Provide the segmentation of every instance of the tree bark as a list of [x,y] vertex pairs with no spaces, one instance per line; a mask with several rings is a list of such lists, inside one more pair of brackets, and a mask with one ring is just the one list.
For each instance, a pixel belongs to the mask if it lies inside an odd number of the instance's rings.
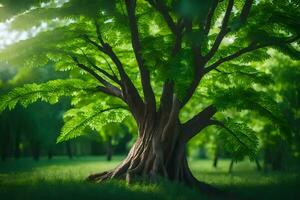
[[119,166],[112,170],[96,174],[91,175],[86,179],[90,181],[100,182],[114,178],[123,179],[130,183],[137,178],[141,177],[152,182],[156,182],[160,176],[171,181],[181,182],[189,186],[194,186],[209,193],[216,194],[222,193],[217,189],[196,179],[189,168],[187,161],[185,148],[188,141],[187,135],[182,132],[182,126],[179,121],[178,117],[180,105],[173,101],[173,107],[167,112],[163,112],[168,109],[161,108],[158,113],[145,112],[144,117],[146,118],[137,120],[144,123],[138,123],[139,131],[138,137],[126,158]]

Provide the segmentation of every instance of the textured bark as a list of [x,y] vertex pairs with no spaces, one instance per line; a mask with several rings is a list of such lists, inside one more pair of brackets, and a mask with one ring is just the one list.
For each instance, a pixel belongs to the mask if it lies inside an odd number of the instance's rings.
[[198,181],[192,174],[189,168],[185,150],[188,140],[184,132],[182,132],[182,126],[179,121],[178,117],[180,105],[174,99],[172,104],[165,107],[161,107],[158,112],[144,112],[144,118],[138,120],[139,129],[138,137],[135,143],[132,147],[125,160],[113,170],[91,175],[87,178],[90,181],[100,182],[114,178],[119,179],[123,179],[130,183],[137,178],[142,178],[151,182],[156,182],[160,176],[171,181],[181,182],[189,186],[196,187],[207,192],[215,194],[220,192],[219,190],[207,184]]

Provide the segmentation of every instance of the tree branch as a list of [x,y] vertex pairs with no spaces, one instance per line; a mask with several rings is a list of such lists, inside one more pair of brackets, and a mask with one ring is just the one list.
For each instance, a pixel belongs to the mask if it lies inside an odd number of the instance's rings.
[[246,0],[242,10],[241,13],[240,17],[240,21],[243,23],[245,23],[249,15],[253,2],[253,0]]
[[75,56],[71,56],[73,60],[77,65],[77,66],[85,71],[91,75],[95,78],[101,83],[105,86],[102,90],[105,88],[106,93],[108,92],[113,95],[122,99],[123,99],[123,96],[121,90],[111,84],[104,79],[91,69],[84,65],[80,63],[76,57]]
[[251,52],[258,49],[270,46],[274,46],[279,45],[291,43],[296,41],[300,38],[299,37],[297,34],[296,36],[294,36],[287,38],[274,39],[274,41],[273,42],[257,44],[253,42],[247,47],[244,48],[228,56],[221,58],[217,61],[205,69],[205,74],[215,69],[220,65],[225,62],[230,61],[240,56],[249,52]]
[[142,86],[146,104],[149,105],[150,108],[155,111],[156,107],[155,96],[153,90],[151,86],[150,74],[148,69],[145,66],[141,53],[141,45],[140,41],[139,36],[137,21],[135,13],[136,11],[136,0],[125,0],[128,15],[131,34],[131,39],[132,45],[141,76],[141,78]]
[[211,28],[211,23],[215,10],[216,9],[219,2],[219,0],[213,0],[213,2],[208,14],[207,18],[206,19],[204,30],[205,34],[207,35],[209,32]]
[[224,16],[220,32],[219,33],[217,36],[216,40],[215,40],[213,45],[212,46],[211,50],[209,51],[205,57],[206,62],[207,61],[214,56],[214,55],[217,51],[221,43],[226,35],[230,30],[228,27],[228,23],[230,18],[231,12],[233,8],[234,2],[234,0],[229,0],[225,14],[225,16]]
[[86,59],[91,66],[96,70],[104,75],[112,81],[121,86],[121,83],[119,79],[117,78],[115,74],[113,75],[109,74],[108,72],[99,67],[93,62],[89,59],[89,57],[85,54],[83,50],[81,50]]
[[105,43],[101,46],[99,45],[95,42],[91,40],[88,36],[84,36],[84,39],[89,43],[96,47],[100,52],[102,52],[110,58],[116,66],[118,71],[121,78],[121,85],[123,97],[126,102],[128,105],[133,115],[138,122],[140,122],[145,111],[144,110],[144,103],[138,91],[125,71],[123,66],[120,60],[115,53],[112,48],[109,44]]
[[203,129],[210,125],[211,125],[211,117],[217,112],[216,108],[212,105],[210,105],[196,115],[191,119],[182,125],[182,130],[184,135],[185,133],[184,137],[186,140],[187,141],[194,137],[196,135]]
[[[184,99],[181,103],[182,108],[186,103],[187,103],[194,93],[198,85],[205,73],[204,72],[204,67],[206,62],[212,58],[218,49],[222,41],[225,36],[229,31],[228,24],[233,7],[234,3],[234,0],[229,0],[228,4],[222,24],[221,29],[210,51],[204,57],[202,56],[200,50],[202,49],[196,47],[192,47],[194,56],[195,68],[194,79],[190,87],[188,88],[187,93]],[[217,6],[218,2],[214,2],[211,12],[213,12],[215,8],[213,6]],[[207,25],[206,29],[207,28],[211,27],[207,21]],[[213,16],[208,16],[208,21],[211,17]],[[213,15],[213,13],[212,13],[208,15]]]
[[169,13],[168,8],[161,0],[145,0],[156,9],[162,15],[171,31],[175,34],[178,30],[178,28],[176,24],[172,18]]

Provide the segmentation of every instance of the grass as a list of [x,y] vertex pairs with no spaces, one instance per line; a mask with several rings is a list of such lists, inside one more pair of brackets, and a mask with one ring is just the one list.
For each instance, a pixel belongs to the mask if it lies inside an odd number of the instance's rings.
[[[30,159],[10,160],[6,162],[0,162],[0,199],[40,199],[44,200],[53,199],[114,199],[153,199],[157,200],[164,199],[174,199],[178,200],[191,199],[208,199],[208,197],[192,189],[183,186],[179,184],[170,183],[163,181],[158,184],[151,184],[141,183],[129,185],[121,181],[111,181],[104,184],[92,184],[83,181],[89,174],[107,170],[114,167],[122,160],[123,156],[116,156],[112,162],[106,162],[103,157],[81,157],[70,160],[63,157],[57,157],[50,161],[46,159],[41,159],[38,163]],[[281,173],[277,172],[267,173],[257,172],[254,164],[246,161],[238,163],[234,167],[234,171],[231,175],[227,173],[229,164],[229,160],[221,160],[217,169],[211,168],[212,162],[209,160],[197,160],[189,162],[195,176],[201,180],[233,193],[241,199],[299,199],[300,195],[298,188],[300,184],[299,177],[300,173],[293,171]]]

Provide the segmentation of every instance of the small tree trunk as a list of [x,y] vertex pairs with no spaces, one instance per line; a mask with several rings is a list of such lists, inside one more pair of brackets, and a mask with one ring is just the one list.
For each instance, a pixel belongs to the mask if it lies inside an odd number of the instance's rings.
[[255,161],[257,169],[257,171],[261,171],[262,168],[258,159],[257,157],[255,160]]
[[112,137],[110,136],[108,137],[107,146],[107,161],[111,161],[112,159],[113,150],[112,145]]
[[215,152],[213,162],[213,167],[216,168],[217,168],[219,156],[219,149],[217,145]]
[[1,159],[3,162],[6,161],[6,160],[9,155],[9,147],[11,143],[11,134],[10,130],[11,130],[10,126],[7,124],[6,124],[3,129],[3,138],[1,138]]
[[20,133],[17,129],[16,133],[15,144],[14,157],[17,159],[21,158],[20,157],[21,152],[20,145]]
[[32,155],[34,160],[37,161],[39,160],[40,154],[40,148],[38,142],[34,141],[31,145],[32,145]]
[[230,166],[229,164],[229,169],[228,173],[230,173],[231,174],[233,170],[234,160],[235,159],[231,159]]
[[70,141],[67,141],[66,144],[67,156],[68,154],[69,159],[72,159],[73,155],[72,152],[71,145]]
[[52,148],[49,148],[48,153],[48,160],[52,160],[53,156]]

